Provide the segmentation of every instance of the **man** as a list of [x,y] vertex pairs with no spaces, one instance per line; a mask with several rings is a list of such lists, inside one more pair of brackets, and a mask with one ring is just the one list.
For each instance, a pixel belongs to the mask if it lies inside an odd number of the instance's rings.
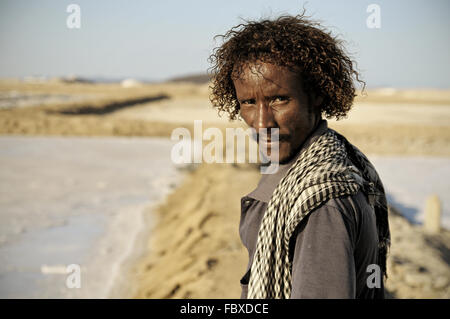
[[243,298],[384,298],[383,276],[386,272],[386,256],[390,238],[384,189],[374,168],[363,154],[338,133],[328,128],[326,118],[343,118],[351,108],[355,94],[353,79],[360,80],[352,62],[344,52],[339,41],[323,30],[318,23],[312,22],[302,16],[283,16],[277,19],[246,23],[233,28],[223,36],[225,41],[211,56],[213,76],[211,102],[218,110],[227,112],[232,120],[239,116],[253,129],[279,129],[279,140],[258,136],[258,144],[266,146],[270,158],[273,150],[278,150],[280,168],[275,174],[263,176],[253,192],[242,198],[241,209],[240,236],[249,253],[247,272],[241,280]]

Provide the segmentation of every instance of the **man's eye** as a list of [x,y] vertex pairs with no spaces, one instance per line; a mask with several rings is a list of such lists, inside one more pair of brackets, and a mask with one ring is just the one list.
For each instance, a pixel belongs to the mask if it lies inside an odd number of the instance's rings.
[[249,100],[242,100],[241,103],[240,101],[241,105],[250,105],[255,103],[256,102],[252,99],[247,99]]
[[283,102],[288,100],[288,97],[284,96],[278,96],[274,97],[273,101],[276,102]]

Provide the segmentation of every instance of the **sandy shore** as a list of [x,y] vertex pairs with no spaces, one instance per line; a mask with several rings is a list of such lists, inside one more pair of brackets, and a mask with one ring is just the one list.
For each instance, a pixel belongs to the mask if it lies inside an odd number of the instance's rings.
[[254,181],[258,171],[220,165],[205,165],[191,174],[180,188],[169,196],[166,203],[157,209],[157,225],[152,231],[152,236],[148,245],[149,254],[134,270],[139,289],[136,297],[143,298],[225,298],[238,297],[240,293],[239,280],[246,263],[246,255],[239,238],[238,231],[240,199],[241,194],[249,192],[253,185],[248,181]]

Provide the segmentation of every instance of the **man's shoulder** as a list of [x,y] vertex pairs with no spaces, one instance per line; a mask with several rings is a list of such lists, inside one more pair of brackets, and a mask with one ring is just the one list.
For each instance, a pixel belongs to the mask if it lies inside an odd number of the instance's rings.
[[328,200],[312,211],[306,219],[305,219],[303,227],[299,227],[299,230],[305,229],[306,227],[311,228],[323,227],[327,228],[330,227],[334,229],[339,228],[339,225],[344,226],[343,231],[345,229],[354,243],[357,241],[363,222],[369,220],[368,215],[374,215],[373,209],[368,202],[367,198],[363,191],[361,190],[355,194],[333,198]]
[[341,213],[343,217],[356,223],[357,223],[360,218],[362,214],[366,213],[372,210],[367,197],[364,192],[360,189],[357,193],[350,195],[342,196],[330,199],[323,204],[322,207],[329,208],[333,208]]

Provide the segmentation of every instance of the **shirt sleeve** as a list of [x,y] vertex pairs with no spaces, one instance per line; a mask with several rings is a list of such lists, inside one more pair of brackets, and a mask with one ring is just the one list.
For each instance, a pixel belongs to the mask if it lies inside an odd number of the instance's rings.
[[332,205],[333,200],[313,211],[305,220],[300,223],[298,228],[293,257],[291,299],[315,298],[319,299],[330,298],[356,298],[356,279],[354,255],[354,222],[347,218],[348,214],[343,214],[338,206]]

